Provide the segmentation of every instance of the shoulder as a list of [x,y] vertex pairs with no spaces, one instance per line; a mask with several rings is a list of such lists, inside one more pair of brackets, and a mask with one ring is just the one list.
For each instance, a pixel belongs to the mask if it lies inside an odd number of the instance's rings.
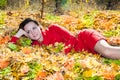
[[51,24],[50,26],[49,24],[49,29],[54,28],[61,28],[61,26],[57,24]]

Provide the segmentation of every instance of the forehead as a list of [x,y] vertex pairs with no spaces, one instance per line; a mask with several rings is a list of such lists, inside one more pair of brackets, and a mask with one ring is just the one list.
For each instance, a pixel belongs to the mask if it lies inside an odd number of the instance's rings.
[[30,29],[35,26],[37,26],[34,22],[30,21],[32,22],[28,22],[24,27],[24,30]]

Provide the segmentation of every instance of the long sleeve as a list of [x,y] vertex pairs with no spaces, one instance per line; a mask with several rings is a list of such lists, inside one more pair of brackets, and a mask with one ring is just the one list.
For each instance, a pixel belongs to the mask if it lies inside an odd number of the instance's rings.
[[10,41],[11,42],[16,43],[19,38],[15,37],[16,36],[13,36]]

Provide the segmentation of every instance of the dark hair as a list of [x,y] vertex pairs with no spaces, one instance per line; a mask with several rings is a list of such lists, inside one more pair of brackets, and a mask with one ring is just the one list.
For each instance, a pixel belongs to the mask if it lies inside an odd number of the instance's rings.
[[30,18],[27,18],[21,22],[19,26],[19,29],[23,29],[24,31],[24,27],[27,23],[32,22],[33,22],[37,25],[39,25],[39,23],[37,21]]

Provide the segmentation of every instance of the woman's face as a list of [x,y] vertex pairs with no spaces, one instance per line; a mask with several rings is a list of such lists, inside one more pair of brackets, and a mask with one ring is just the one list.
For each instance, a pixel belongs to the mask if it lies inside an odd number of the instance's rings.
[[27,23],[24,27],[24,29],[30,39],[35,40],[39,40],[43,39],[42,33],[38,25],[37,26],[34,22],[31,22]]

